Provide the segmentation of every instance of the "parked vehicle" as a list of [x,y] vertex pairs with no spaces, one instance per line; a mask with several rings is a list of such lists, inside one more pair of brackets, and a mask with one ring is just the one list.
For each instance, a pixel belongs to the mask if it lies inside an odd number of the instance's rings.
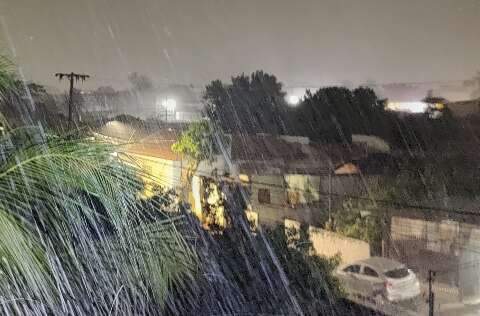
[[347,293],[352,296],[367,299],[376,299],[380,297],[391,302],[397,302],[405,300],[417,298],[421,293],[419,281],[414,273],[403,264],[390,259],[379,257],[372,257],[367,259],[358,261],[341,266],[336,271],[336,275],[341,281]]

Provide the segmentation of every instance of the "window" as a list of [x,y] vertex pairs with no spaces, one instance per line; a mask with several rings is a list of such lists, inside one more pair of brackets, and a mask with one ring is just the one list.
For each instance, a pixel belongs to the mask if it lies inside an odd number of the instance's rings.
[[261,188],[258,191],[258,202],[262,204],[269,204],[270,202],[270,191],[269,189]]
[[392,270],[391,270],[385,273],[385,275],[389,278],[398,279],[406,277],[409,275],[409,272],[407,268],[404,267],[396,269]]
[[363,270],[363,274],[367,276],[374,277],[378,277],[378,273],[374,270],[371,268],[367,266],[365,266]]
[[360,271],[360,266],[358,265],[352,265],[347,267],[343,270],[344,272],[359,273]]

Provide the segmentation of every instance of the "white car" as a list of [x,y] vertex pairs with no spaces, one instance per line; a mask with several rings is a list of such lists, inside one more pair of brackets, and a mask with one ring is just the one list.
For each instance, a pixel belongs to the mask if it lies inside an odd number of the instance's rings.
[[372,257],[367,259],[358,261],[341,266],[336,271],[336,276],[339,278],[348,294],[357,297],[369,299],[375,299],[380,296],[391,302],[397,302],[405,300],[417,298],[421,293],[420,284],[415,274],[403,264],[391,259],[380,257]]

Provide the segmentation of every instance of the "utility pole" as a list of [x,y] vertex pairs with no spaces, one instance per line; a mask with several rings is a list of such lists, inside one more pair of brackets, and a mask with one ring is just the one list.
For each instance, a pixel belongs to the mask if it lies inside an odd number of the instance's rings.
[[329,171],[328,186],[328,216],[329,224],[332,224],[332,217],[331,213],[332,203],[332,171]]
[[428,299],[429,309],[429,316],[434,316],[434,293],[432,287],[434,281],[435,275],[436,274],[435,271],[430,270],[428,271],[428,275],[429,289],[428,287],[429,295]]
[[85,74],[79,74],[72,72],[70,73],[56,73],[54,77],[58,77],[60,81],[61,80],[65,77],[70,81],[69,98],[68,107],[68,125],[69,129],[71,127],[72,119],[73,96],[73,93],[74,81],[78,81],[81,80],[82,82],[89,78],[90,78],[90,76]]

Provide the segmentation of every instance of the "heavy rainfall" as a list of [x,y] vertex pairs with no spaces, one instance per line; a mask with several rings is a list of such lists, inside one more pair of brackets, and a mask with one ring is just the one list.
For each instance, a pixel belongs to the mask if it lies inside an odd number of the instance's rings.
[[0,0],[0,315],[480,315],[480,56],[480,2],[476,0],[363,0],[164,1],[160,0]]

